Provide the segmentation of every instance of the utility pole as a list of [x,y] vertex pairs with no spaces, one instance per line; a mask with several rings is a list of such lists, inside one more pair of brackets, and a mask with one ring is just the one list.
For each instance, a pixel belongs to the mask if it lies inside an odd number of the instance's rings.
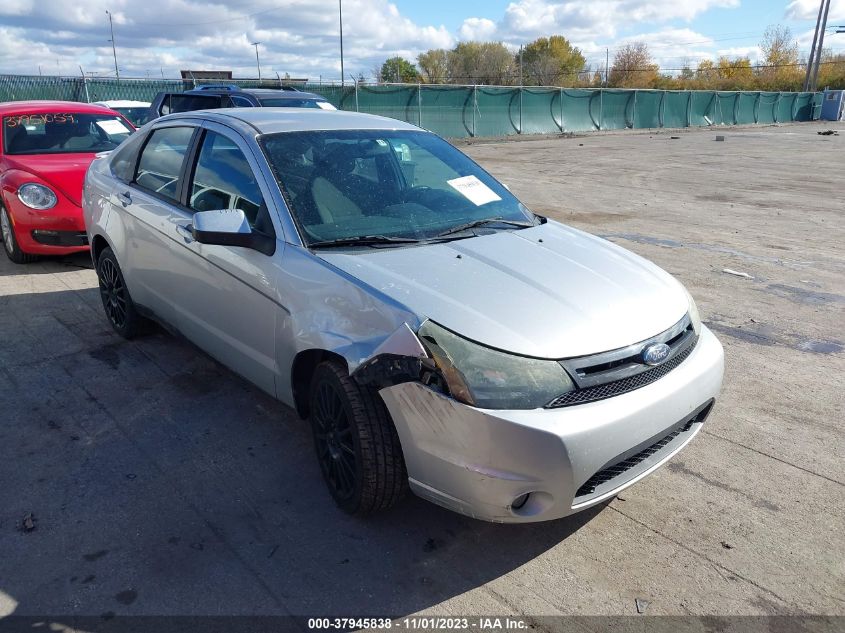
[[825,8],[821,26],[819,32],[819,41],[816,53],[816,59],[812,82],[811,90],[815,92],[817,88],[817,80],[823,47],[824,38],[830,5],[830,0],[826,0]]
[[342,15],[342,0],[338,0],[339,8],[339,19],[340,41],[340,52],[341,74],[341,85],[342,89],[345,85],[344,72],[343,40]]
[[604,84],[606,88],[607,87],[609,79],[608,80],[609,74],[609,48],[606,48],[606,57],[605,76],[605,80]]
[[106,12],[109,18],[111,37],[109,41],[112,45],[116,80],[119,82],[120,79],[116,54],[116,48],[114,36],[112,14],[107,9]]
[[814,64],[814,59],[819,33],[819,29],[826,0],[821,0],[815,30],[810,53],[808,60],[805,80],[803,86],[804,93],[810,89],[810,84],[812,71]]
[[519,61],[520,83],[520,87],[524,86],[523,63],[523,47],[524,46],[520,45],[519,54]]
[[258,47],[260,43],[261,42],[254,42],[250,44],[255,47],[256,59],[258,74],[258,79],[260,82],[261,78],[261,74],[259,56]]

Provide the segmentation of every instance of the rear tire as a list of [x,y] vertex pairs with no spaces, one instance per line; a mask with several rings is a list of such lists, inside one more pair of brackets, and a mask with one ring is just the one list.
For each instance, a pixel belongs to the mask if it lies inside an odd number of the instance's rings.
[[99,256],[96,269],[99,283],[100,293],[106,316],[116,333],[127,339],[135,337],[141,330],[143,319],[138,313],[127,288],[117,260],[111,248],[105,247]]
[[39,258],[35,255],[23,252],[18,245],[10,217],[4,206],[0,202],[0,235],[2,235],[4,250],[7,256],[13,263],[20,264],[27,264],[35,261]]
[[337,505],[348,514],[365,515],[392,507],[407,493],[408,478],[398,436],[387,409],[376,391],[362,387],[350,377],[342,364],[336,361],[326,361],[317,366],[311,383],[310,402],[310,417],[318,461],[325,481]]

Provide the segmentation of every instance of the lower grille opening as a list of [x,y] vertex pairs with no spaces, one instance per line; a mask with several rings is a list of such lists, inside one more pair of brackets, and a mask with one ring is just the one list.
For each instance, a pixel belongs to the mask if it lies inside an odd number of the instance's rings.
[[[575,500],[576,504],[586,501],[585,497],[594,496],[601,487],[599,494],[603,494],[629,481],[652,465],[647,463],[644,468],[636,468],[659,453],[681,435],[690,431],[694,425],[702,423],[711,411],[714,401],[711,400],[688,419],[673,430],[646,448],[635,454],[597,472],[577,490]],[[609,487],[605,485],[611,482],[615,484]]]
[[41,244],[55,246],[66,246],[71,247],[88,245],[88,238],[86,232],[49,230],[38,229],[31,231],[32,239]]

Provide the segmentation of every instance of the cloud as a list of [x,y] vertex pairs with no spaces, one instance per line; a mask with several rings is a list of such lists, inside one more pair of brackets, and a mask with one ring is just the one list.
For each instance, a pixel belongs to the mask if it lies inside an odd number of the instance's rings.
[[[789,20],[812,20],[814,23],[818,17],[820,3],[819,0],[791,0],[787,6],[784,17]],[[845,22],[845,0],[831,0],[828,18],[828,24],[834,24]]]
[[461,39],[465,41],[488,41],[493,37],[496,32],[497,27],[495,22],[486,18],[472,17],[465,19],[459,30]]
[[[363,73],[368,76],[387,58],[397,54],[412,60],[429,48],[450,48],[459,40],[499,40],[512,49],[537,37],[561,33],[581,48],[592,66],[604,65],[605,49],[609,44],[611,57],[620,43],[645,40],[660,65],[669,68],[720,54],[718,42],[696,31],[692,22],[705,11],[739,6],[739,0],[513,0],[497,13],[465,18],[454,33],[433,19],[422,23],[407,18],[390,0],[343,0],[345,74]],[[123,76],[177,76],[180,69],[227,69],[242,77],[256,75],[254,42],[258,42],[263,75],[285,74],[337,80],[340,76],[338,0],[252,0],[246,9],[222,0],[108,0],[114,21],[119,65]],[[102,0],[74,0],[70,4],[56,0],[15,0],[0,3],[0,73],[37,74],[40,66],[44,74],[79,74],[79,64],[87,71],[103,73],[114,72],[108,21]],[[784,0],[787,19],[815,20],[818,0]],[[845,0],[832,0],[831,24],[845,19],[832,17],[845,12]]]
[[[129,76],[159,75],[161,67],[172,78],[181,69],[228,69],[240,76],[255,76],[255,51],[250,42],[260,41],[259,51],[263,71],[270,75],[276,72],[315,77],[322,74],[335,79],[340,77],[338,3],[334,0],[259,0],[246,11],[217,0],[147,0],[143,3],[113,0],[110,4],[114,20],[118,59],[122,74]],[[57,0],[18,0],[0,4],[2,43],[0,47],[0,72],[37,74],[39,64],[45,72],[78,74],[79,63],[88,71],[108,72],[113,67],[108,18],[100,0],[74,0],[70,6]],[[443,25],[418,24],[402,15],[395,5],[385,0],[343,0],[345,73],[369,72],[389,55],[404,54],[412,59],[428,48],[451,47],[456,39]]]

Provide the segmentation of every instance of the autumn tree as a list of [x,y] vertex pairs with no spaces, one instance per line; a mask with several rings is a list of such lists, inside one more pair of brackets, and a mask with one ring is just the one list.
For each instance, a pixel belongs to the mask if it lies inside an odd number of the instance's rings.
[[572,84],[577,82],[579,72],[584,70],[586,60],[580,50],[572,45],[566,38],[560,35],[554,35],[548,38],[541,37],[526,45],[522,52],[523,78],[524,83],[542,86]]
[[417,61],[422,80],[427,83],[440,84],[447,82],[449,68],[448,59],[448,52],[444,49],[432,49],[419,55]]
[[468,84],[507,85],[513,82],[514,74],[514,58],[511,52],[500,42],[460,42],[448,54],[448,72],[451,83]]
[[799,66],[799,46],[788,27],[780,25],[774,25],[767,28],[760,46],[763,53],[763,66],[758,73],[765,87],[772,90],[796,89],[796,85],[801,83],[802,70]]
[[628,43],[616,52],[610,71],[609,84],[614,87],[627,88],[648,88],[653,87],[658,79],[659,66],[653,62],[647,45],[642,42]]
[[820,68],[818,79],[818,85],[820,88],[841,89],[845,89],[845,53],[833,54],[830,50],[825,49],[822,54],[822,64]]
[[388,82],[414,83],[418,81],[419,77],[416,67],[409,61],[401,57],[397,56],[387,59],[382,65],[379,74],[381,81]]

